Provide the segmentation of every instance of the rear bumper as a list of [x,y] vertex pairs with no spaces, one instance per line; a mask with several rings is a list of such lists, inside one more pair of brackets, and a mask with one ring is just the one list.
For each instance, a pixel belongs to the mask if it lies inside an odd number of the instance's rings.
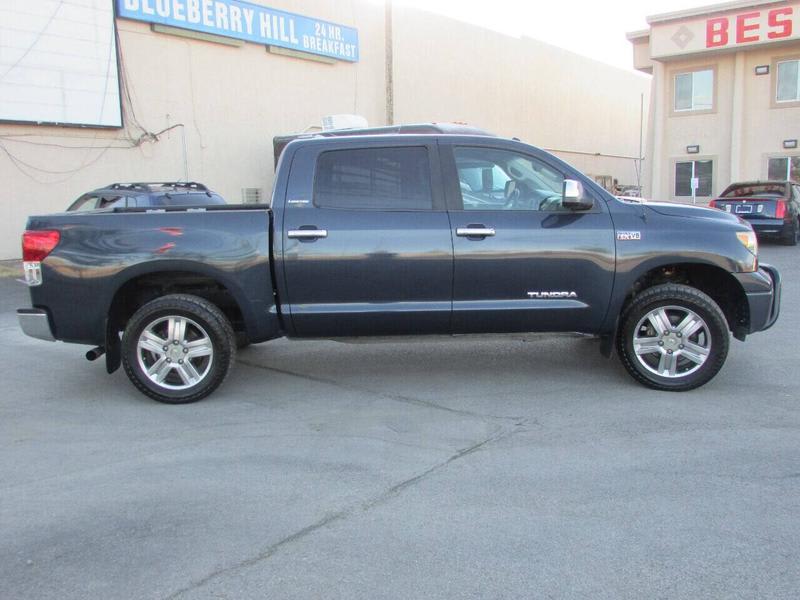
[[737,273],[735,276],[744,289],[747,300],[749,312],[749,333],[753,333],[766,330],[773,326],[779,317],[782,285],[780,273],[775,267],[762,263],[758,271],[753,273]]
[[787,227],[791,227],[791,222],[787,223],[782,219],[746,219],[748,223],[752,226],[755,232],[760,235],[781,235],[785,233]]
[[55,341],[50,324],[49,315],[45,310],[32,308],[17,309],[18,322],[23,332],[28,336],[48,341]]

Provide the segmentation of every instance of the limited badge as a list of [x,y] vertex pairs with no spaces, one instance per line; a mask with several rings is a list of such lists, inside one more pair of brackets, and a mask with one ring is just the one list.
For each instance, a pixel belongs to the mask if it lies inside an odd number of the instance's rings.
[[622,241],[636,241],[641,240],[641,231],[618,231],[617,234],[617,240]]

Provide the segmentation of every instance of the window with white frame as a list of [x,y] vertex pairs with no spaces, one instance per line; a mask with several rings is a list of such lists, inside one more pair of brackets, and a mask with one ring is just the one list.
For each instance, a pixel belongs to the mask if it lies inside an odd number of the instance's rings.
[[[681,161],[675,163],[675,180],[674,195],[677,197],[710,197],[712,194],[713,172],[713,160],[698,160],[696,161]],[[692,193],[693,187],[695,188],[695,194]]]
[[768,163],[768,179],[781,181],[786,180],[800,183],[800,156],[792,156],[790,157],[777,157],[769,158]]
[[787,60],[777,62],[777,79],[776,102],[795,102],[800,101],[800,60]]
[[714,83],[714,73],[713,68],[676,74],[674,81],[674,112],[709,110],[713,109]]

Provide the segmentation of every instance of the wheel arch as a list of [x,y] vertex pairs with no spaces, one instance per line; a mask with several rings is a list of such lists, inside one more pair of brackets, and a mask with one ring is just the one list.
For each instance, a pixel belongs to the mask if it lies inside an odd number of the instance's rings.
[[724,268],[711,262],[676,260],[647,265],[631,275],[619,294],[615,294],[616,300],[615,304],[609,312],[606,328],[610,333],[601,345],[601,352],[608,357],[613,350],[621,316],[625,309],[637,295],[654,286],[664,283],[677,283],[691,286],[705,293],[719,305],[725,316],[729,329],[737,339],[744,340],[749,330],[750,314],[746,294],[741,285],[731,273]]
[[234,280],[223,272],[208,265],[184,261],[159,261],[135,265],[121,272],[117,276],[106,306],[106,366],[109,374],[119,368],[121,361],[119,333],[136,310],[151,300],[167,294],[176,293],[192,294],[205,299],[217,306],[227,317],[235,331],[248,333],[256,330],[255,318],[243,289]]

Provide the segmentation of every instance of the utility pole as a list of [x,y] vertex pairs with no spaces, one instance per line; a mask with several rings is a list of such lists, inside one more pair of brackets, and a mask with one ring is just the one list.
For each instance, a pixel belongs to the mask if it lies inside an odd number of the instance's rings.
[[385,0],[385,77],[386,87],[385,91],[386,101],[386,125],[394,125],[394,100],[393,77],[393,21],[392,0]]
[[643,143],[643,125],[644,121],[643,117],[644,95],[643,92],[640,96],[640,126],[639,145],[637,177],[637,186],[639,189],[639,194],[643,197],[642,179]]

